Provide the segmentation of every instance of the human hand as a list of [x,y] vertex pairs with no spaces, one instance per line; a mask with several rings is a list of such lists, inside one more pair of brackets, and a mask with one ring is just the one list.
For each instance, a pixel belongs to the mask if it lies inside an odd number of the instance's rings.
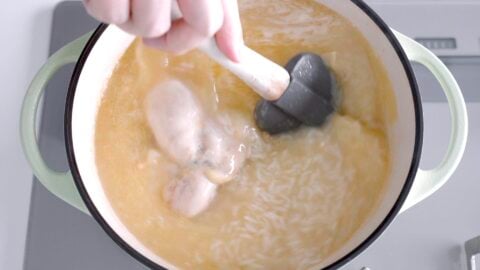
[[83,0],[84,4],[88,13],[99,21],[116,25],[125,31],[143,38],[145,44],[165,51],[182,54],[200,45],[208,39],[215,36],[219,48],[228,58],[238,63],[240,50],[243,45],[243,37],[237,0],[178,0],[178,7],[183,15],[181,19],[172,21],[171,14],[172,7],[177,0]]

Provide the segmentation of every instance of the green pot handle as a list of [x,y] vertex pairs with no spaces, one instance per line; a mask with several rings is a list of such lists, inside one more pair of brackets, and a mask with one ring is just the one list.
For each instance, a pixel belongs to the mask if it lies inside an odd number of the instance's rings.
[[451,116],[452,127],[450,140],[447,152],[441,163],[435,169],[426,171],[419,169],[413,185],[409,194],[401,210],[403,212],[431,195],[446,183],[452,175],[458,166],[463,156],[467,141],[468,133],[468,118],[466,106],[460,87],[451,73],[442,61],[429,50],[420,44],[400,33],[394,32],[410,60],[421,64],[431,71],[442,87],[448,100]]
[[[440,83],[447,97],[451,112],[452,126],[451,137],[446,156],[437,168],[428,171],[419,170],[409,195],[402,208],[404,211],[431,195],[448,181],[459,164],[466,146],[468,131],[468,119],[465,101],[457,82],[446,66],[430,51],[418,43],[398,32],[394,32],[410,60],[422,64],[430,70]],[[77,190],[70,172],[61,173],[51,170],[45,163],[40,153],[36,139],[35,128],[35,123],[37,108],[45,86],[52,76],[62,67],[67,64],[76,62],[91,34],[89,33],[67,45],[54,54],[40,70],[32,82],[24,99],[21,118],[21,136],[23,148],[34,173],[43,185],[52,193],[83,212],[88,212]]]
[[70,172],[56,172],[48,167],[42,157],[37,143],[36,134],[36,123],[38,106],[46,85],[55,73],[61,68],[66,65],[77,61],[81,53],[91,34],[92,33],[88,33],[65,46],[52,55],[35,76],[25,96],[22,107],[20,131],[23,149],[36,177],[50,192],[76,208],[88,214],[88,210],[83,202],[75,185],[72,176]]

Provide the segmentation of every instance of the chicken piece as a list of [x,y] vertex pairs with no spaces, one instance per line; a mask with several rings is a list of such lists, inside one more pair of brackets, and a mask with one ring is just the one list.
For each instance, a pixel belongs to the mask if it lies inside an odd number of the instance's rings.
[[148,94],[146,101],[146,113],[148,122],[158,145],[167,155],[180,165],[185,166],[196,162],[199,158],[202,146],[202,124],[204,121],[204,115],[200,105],[188,87],[177,80],[170,80],[159,85]]
[[177,80],[171,80],[161,84],[151,91],[147,97],[146,104],[146,110],[148,122],[158,145],[183,171],[188,173],[181,178],[172,179],[164,190],[164,199],[175,210],[188,217],[193,217],[206,210],[216,195],[217,185],[230,181],[243,165],[246,158],[246,147],[241,142],[240,136],[233,129],[233,123],[222,123],[204,113],[200,105],[189,88]]
[[205,145],[205,151],[202,157],[203,164],[205,165],[205,173],[209,180],[217,184],[223,184],[231,180],[236,175],[238,171],[243,165],[245,161],[247,153],[245,145],[241,143],[241,140],[232,135],[227,133],[222,125],[214,121],[208,121],[205,126],[206,126],[204,135]]
[[171,206],[175,210],[187,217],[193,217],[206,210],[216,195],[217,185],[208,180],[203,174],[202,172],[194,172],[196,173],[189,174],[179,180],[173,180],[169,183],[164,191],[164,198]]

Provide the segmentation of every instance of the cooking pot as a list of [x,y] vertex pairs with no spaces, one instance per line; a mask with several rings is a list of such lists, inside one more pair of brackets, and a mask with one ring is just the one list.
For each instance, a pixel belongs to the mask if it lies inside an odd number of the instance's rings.
[[[324,261],[323,269],[336,269],[350,261],[368,247],[381,234],[397,215],[428,197],[443,185],[451,176],[457,167],[464,152],[468,131],[466,106],[459,86],[444,64],[431,52],[413,40],[389,28],[362,0],[317,0],[321,3],[347,18],[363,34],[382,62],[392,83],[397,105],[398,119],[387,128],[391,152],[392,166],[385,193],[378,208],[347,243]],[[93,217],[113,240],[134,257],[149,267],[158,269],[175,267],[154,253],[141,243],[122,223],[109,202],[100,181],[95,162],[95,151],[94,138],[96,117],[100,102],[108,80],[120,58],[136,37],[124,32],[115,26],[101,24],[93,33],[87,34],[67,45],[54,54],[40,70],[34,79],[26,95],[23,106],[21,120],[21,134],[25,154],[35,174],[41,183],[54,194],[68,203]],[[44,87],[55,72],[68,63],[77,63],[71,79],[65,106],[65,134],[70,172],[56,172],[48,168],[41,156],[36,140],[35,131],[37,109]],[[418,62],[428,68],[438,80],[446,95],[451,113],[452,129],[451,138],[445,158],[435,169],[426,171],[418,168],[421,155],[423,134],[423,120],[420,96],[410,62]]]

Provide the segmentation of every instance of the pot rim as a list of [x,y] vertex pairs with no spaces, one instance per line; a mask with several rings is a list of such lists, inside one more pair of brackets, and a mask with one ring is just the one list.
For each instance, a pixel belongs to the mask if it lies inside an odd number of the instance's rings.
[[[422,148],[423,138],[423,119],[421,99],[417,83],[411,64],[399,42],[391,30],[383,20],[362,0],[349,0],[354,4],[360,8],[380,29],[387,38],[394,49],[401,62],[409,82],[412,94],[415,112],[415,141],[414,150],[410,167],[407,178],[399,195],[395,203],[392,208],[380,224],[366,239],[355,248],[335,262],[323,268],[324,270],[337,269],[354,259],[356,257],[374,242],[385,230],[397,215],[408,195],[414,181],[419,165]],[[82,198],[90,213],[112,240],[133,257],[148,267],[155,269],[166,269],[144,256],[127,243],[116,233],[99,212],[89,195],[81,178],[77,164],[73,147],[72,122],[73,103],[77,86],[82,70],[91,51],[109,25],[102,23],[96,29],[85,46],[79,58],[72,75],[69,86],[66,101],[64,124],[65,143],[69,165],[75,184]]]

